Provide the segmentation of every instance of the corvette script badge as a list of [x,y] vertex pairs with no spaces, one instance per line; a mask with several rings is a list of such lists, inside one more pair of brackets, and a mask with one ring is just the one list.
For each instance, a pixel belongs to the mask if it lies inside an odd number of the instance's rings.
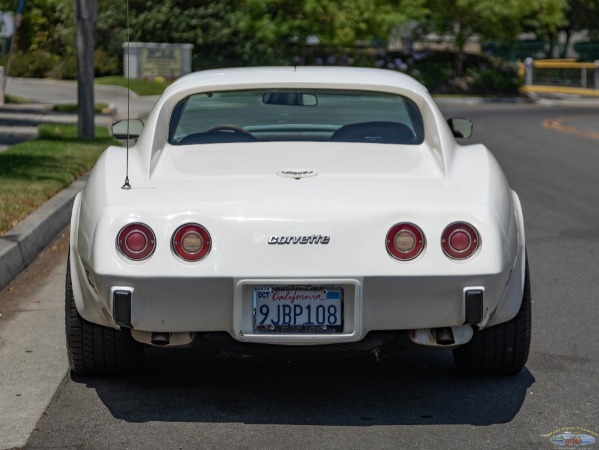
[[268,241],[268,244],[276,244],[281,245],[298,244],[302,245],[309,244],[329,244],[330,240],[330,236],[315,235],[305,236],[271,236]]

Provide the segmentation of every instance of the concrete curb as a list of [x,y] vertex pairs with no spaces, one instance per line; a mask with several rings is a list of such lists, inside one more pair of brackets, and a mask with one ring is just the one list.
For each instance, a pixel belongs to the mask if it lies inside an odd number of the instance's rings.
[[34,261],[38,254],[47,247],[70,222],[71,212],[74,199],[77,193],[83,189],[88,175],[84,175],[53,197],[22,221],[14,228],[0,238],[0,290],[4,289],[12,280]]

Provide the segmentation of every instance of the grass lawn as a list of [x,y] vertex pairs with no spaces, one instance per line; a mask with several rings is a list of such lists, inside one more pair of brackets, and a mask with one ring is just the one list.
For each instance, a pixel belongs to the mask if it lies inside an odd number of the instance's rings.
[[[130,79],[130,89],[140,96],[153,95],[160,95],[170,83],[162,82],[144,80]],[[103,77],[95,78],[95,83],[105,85],[115,85],[127,88],[127,79],[122,76],[109,76]]]
[[58,192],[70,184],[78,177],[92,168],[100,154],[107,146],[118,142],[113,139],[105,128],[97,128],[95,141],[82,141],[77,139],[77,128],[73,125],[57,125],[43,124],[39,126],[40,139],[17,144],[0,154],[0,235],[4,234]]
[[[62,104],[54,105],[53,111],[65,113],[78,114],[78,104]],[[94,111],[98,114],[103,112],[109,105],[105,103],[96,103],[94,106]]]

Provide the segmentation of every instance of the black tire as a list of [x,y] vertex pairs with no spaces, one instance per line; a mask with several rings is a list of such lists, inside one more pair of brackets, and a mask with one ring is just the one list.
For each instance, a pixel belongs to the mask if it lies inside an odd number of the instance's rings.
[[516,316],[507,322],[478,331],[474,330],[474,335],[471,341],[453,351],[454,359],[461,372],[471,375],[485,375],[490,376],[513,375],[521,371],[524,367],[528,358],[531,340],[531,290],[530,286],[528,262],[526,262],[525,273],[525,279],[522,302],[520,309]]
[[66,340],[69,365],[74,374],[91,376],[110,375],[120,375],[132,373],[143,365],[144,357],[144,346],[132,338],[130,331],[126,329],[121,331],[89,322],[83,319],[78,312],[74,300],[69,262],[67,262],[67,271],[65,287],[65,318]]

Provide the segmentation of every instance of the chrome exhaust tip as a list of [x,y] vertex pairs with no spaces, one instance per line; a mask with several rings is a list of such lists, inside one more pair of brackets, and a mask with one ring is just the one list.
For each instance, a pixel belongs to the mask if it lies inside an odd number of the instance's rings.
[[455,344],[455,339],[451,327],[445,327],[433,329],[433,334],[437,343],[437,344],[445,346]]
[[160,346],[164,346],[169,345],[170,341],[170,333],[160,332],[154,332],[151,336],[151,342],[153,345]]

